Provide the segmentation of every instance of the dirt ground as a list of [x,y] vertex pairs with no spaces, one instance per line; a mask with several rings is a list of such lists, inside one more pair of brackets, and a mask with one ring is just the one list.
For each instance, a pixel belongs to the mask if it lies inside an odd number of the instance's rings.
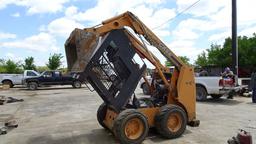
[[[42,88],[41,90],[33,91],[29,91],[23,88],[15,88],[4,91],[0,91],[0,95],[24,99],[24,102],[19,102],[2,105],[0,105],[0,118],[5,114],[12,114],[18,119],[19,127],[10,131],[5,135],[0,135],[0,144],[90,144],[102,144],[119,143],[115,139],[112,134],[103,129],[98,123],[96,119],[96,113],[98,106],[103,102],[95,92],[91,92],[85,88],[79,89],[74,89],[67,87],[58,87]],[[197,117],[201,122],[200,127],[187,127],[187,129],[182,137],[175,139],[169,140],[162,138],[156,132],[152,131],[143,143],[145,144],[158,143],[165,144],[169,143],[188,144],[225,144],[229,138],[235,135],[238,129],[244,129],[251,132],[253,137],[253,141],[256,142],[256,104],[251,104],[251,98],[241,97],[235,97],[232,101],[224,98],[217,100],[210,99],[205,102],[197,102]],[[137,89],[136,91],[138,95],[142,95],[141,90]]]

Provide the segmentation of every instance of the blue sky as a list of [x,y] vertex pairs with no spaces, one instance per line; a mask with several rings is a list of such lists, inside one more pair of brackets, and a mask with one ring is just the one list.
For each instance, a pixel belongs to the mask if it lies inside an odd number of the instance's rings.
[[[25,57],[32,56],[34,57],[37,65],[45,65],[50,54],[57,53],[64,53],[64,44],[70,33],[75,28],[81,28],[93,26],[106,19],[129,10],[139,17],[149,28],[154,28],[162,24],[167,20],[176,16],[181,11],[198,0],[97,0],[93,1],[89,0],[0,0],[0,16],[1,20],[0,27],[0,58],[11,59],[17,61],[23,61]],[[189,57],[192,64],[199,53],[208,48],[213,43],[221,44],[225,37],[231,36],[231,0],[202,0],[196,5],[187,11],[182,15],[156,29],[152,29],[176,54]],[[256,32],[256,10],[254,7],[256,4],[256,0],[238,0],[238,31],[240,35],[251,36],[253,32]],[[165,60],[156,50],[151,48],[152,51],[163,61]],[[64,57],[62,65],[66,66],[66,61]]]

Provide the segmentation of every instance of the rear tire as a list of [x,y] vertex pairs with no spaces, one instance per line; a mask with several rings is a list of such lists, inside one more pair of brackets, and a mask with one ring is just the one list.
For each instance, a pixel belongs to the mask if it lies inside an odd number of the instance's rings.
[[104,103],[102,103],[99,107],[97,111],[97,118],[98,122],[103,128],[108,129],[108,127],[104,124],[103,120],[104,121],[106,115],[107,109],[107,105]]
[[36,90],[38,88],[38,84],[35,82],[29,82],[28,85],[28,89],[31,90]]
[[81,82],[79,81],[74,81],[72,86],[74,87],[72,88],[81,88]]
[[4,80],[6,81],[3,81],[3,85],[7,85],[11,88],[13,88],[14,85],[13,85],[12,81],[8,80]]
[[204,87],[200,86],[196,86],[196,100],[199,101],[205,101],[207,98],[207,92]]
[[143,94],[145,95],[149,95],[150,94],[150,90],[147,84],[145,82],[142,86]]
[[174,105],[166,105],[162,107],[161,106],[160,112],[156,115],[155,120],[155,125],[158,132],[160,134],[164,137],[169,139],[176,138],[180,137],[184,132],[186,129],[187,121],[187,117],[186,113],[181,107]]
[[149,127],[148,124],[147,119],[143,114],[136,110],[132,109],[126,109],[119,114],[115,120],[113,128],[113,131],[117,139],[123,144],[140,144],[145,139],[148,134]]

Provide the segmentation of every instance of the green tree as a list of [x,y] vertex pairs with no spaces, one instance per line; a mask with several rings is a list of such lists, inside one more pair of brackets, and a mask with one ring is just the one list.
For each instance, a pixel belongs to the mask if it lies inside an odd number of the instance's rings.
[[5,73],[6,72],[5,65],[5,60],[4,59],[0,59],[0,73]]
[[208,64],[208,60],[205,52],[204,51],[200,54],[199,54],[195,62],[195,65],[198,66],[207,66]]
[[[178,56],[184,63],[190,65],[189,61],[191,60],[186,56]],[[172,62],[168,61],[165,61],[165,66],[168,67],[173,66]]]
[[61,53],[57,54],[55,52],[52,56],[51,54],[48,60],[48,63],[46,64],[47,66],[50,70],[54,70],[58,69],[61,65],[62,64],[61,60],[63,57]]
[[27,57],[25,60],[25,64],[22,65],[24,70],[36,70],[36,65],[34,63],[34,59],[31,55],[31,57]]
[[22,71],[20,62],[15,62],[9,59],[9,60],[6,61],[4,66],[6,73],[21,73]]
[[191,60],[186,56],[179,56],[179,57],[185,64],[190,65],[189,61]]
[[37,66],[37,68],[36,68],[39,73],[40,71],[40,73],[45,71],[50,70],[47,66]]
[[[229,36],[228,38],[226,38],[222,46],[220,45],[212,44],[210,48],[206,50],[208,54],[203,54],[206,52],[199,54],[195,63],[198,66],[202,66],[211,65],[223,67],[230,66],[232,65],[232,40]],[[238,39],[238,62],[240,67],[256,67],[256,33],[254,33],[252,37],[243,36],[239,36]]]

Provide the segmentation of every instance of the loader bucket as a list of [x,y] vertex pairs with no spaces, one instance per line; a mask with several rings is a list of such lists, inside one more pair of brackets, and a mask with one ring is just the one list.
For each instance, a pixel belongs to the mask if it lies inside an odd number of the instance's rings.
[[84,31],[86,30],[79,29],[75,29],[70,35],[70,37],[66,40],[65,47],[66,56],[68,67],[68,71],[76,72],[80,72],[84,71],[84,70],[96,51],[97,51],[97,47],[99,39],[99,38],[95,33]]

